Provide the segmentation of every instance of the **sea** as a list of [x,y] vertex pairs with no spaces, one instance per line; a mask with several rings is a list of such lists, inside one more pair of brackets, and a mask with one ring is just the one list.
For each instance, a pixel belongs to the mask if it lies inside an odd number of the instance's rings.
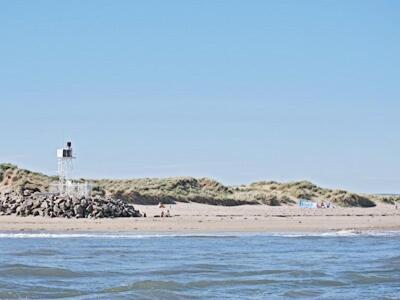
[[235,233],[213,234],[130,234],[83,233],[79,234],[19,233],[6,232],[0,233],[0,299],[354,299],[400,299],[400,232],[370,232],[340,231],[324,233],[289,233],[251,234]]

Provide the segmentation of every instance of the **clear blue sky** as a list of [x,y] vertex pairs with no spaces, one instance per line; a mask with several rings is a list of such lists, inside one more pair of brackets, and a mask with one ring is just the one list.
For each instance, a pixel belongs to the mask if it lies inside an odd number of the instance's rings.
[[70,139],[76,147],[75,175],[86,177],[111,177],[116,178],[182,176],[208,176],[229,184],[246,183],[262,179],[283,181],[306,179],[324,186],[344,188],[362,192],[400,192],[400,120],[400,1],[234,1],[103,1],[0,1],[0,114],[1,118],[0,161],[12,162],[24,167],[52,174],[56,173],[55,149]]

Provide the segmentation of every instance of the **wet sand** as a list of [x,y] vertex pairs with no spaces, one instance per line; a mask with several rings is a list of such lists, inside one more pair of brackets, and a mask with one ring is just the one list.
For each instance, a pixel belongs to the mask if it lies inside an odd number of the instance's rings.
[[161,211],[157,206],[151,206],[135,205],[142,212],[146,212],[147,218],[84,219],[75,219],[7,216],[0,216],[0,231],[4,232],[9,231],[27,232],[32,231],[57,232],[122,232],[139,233],[152,232],[166,233],[170,232],[187,233],[248,232],[309,232],[347,230],[400,230],[400,210],[395,210],[394,206],[382,204],[374,208],[343,208],[321,209],[301,209],[297,207],[272,207],[263,205],[227,207],[190,203],[179,203],[175,205],[167,205],[164,211],[170,210],[171,217],[167,218],[155,217],[160,215]]

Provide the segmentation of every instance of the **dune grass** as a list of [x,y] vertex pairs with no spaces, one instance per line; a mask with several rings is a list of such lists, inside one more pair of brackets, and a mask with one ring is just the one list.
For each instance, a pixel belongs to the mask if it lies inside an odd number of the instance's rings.
[[[296,205],[299,199],[330,202],[338,206],[361,207],[370,207],[375,206],[378,200],[392,205],[396,201],[400,201],[400,196],[362,195],[340,190],[321,188],[310,182],[306,181],[283,183],[271,181],[262,181],[240,186],[226,186],[214,180],[207,178],[178,177],[176,178],[148,178],[121,180],[104,179],[100,180],[89,180],[93,186],[93,194],[119,198],[131,203],[142,204],[148,204],[186,202],[193,202],[227,206],[247,204],[262,204],[275,206],[284,205]],[[51,177],[44,174],[28,171],[11,164],[0,164],[0,191],[5,189],[18,190],[29,189],[43,192],[48,191],[50,183],[58,181],[57,177]]]

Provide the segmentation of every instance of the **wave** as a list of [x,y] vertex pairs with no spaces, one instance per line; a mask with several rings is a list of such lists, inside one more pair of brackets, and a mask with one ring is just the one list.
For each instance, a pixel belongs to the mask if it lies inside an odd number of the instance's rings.
[[243,233],[233,232],[229,233],[191,234],[182,233],[170,234],[166,233],[152,234],[115,233],[112,234],[99,232],[93,233],[66,233],[26,232],[22,233],[10,232],[0,232],[0,239],[65,239],[86,239],[90,238],[97,239],[138,239],[161,238],[230,238],[253,237],[284,237],[291,238],[314,237],[343,237],[366,236],[400,236],[400,231],[386,231],[364,230],[338,230],[340,231],[318,232],[283,232],[261,233]]
[[122,239],[124,238],[129,239],[154,238],[161,237],[167,237],[167,235],[157,234],[140,235],[134,234],[115,234],[93,233],[35,233],[0,233],[0,238],[13,239],[19,239],[17,238],[26,239],[30,238],[35,239],[60,239],[67,238],[65,239],[76,238],[98,238],[111,239],[115,238]]
[[48,239],[79,238],[122,239],[135,239],[158,238],[205,238],[203,239],[212,238],[239,238],[237,237],[248,235],[248,234],[237,233],[227,234],[170,234],[166,233],[154,234],[145,234],[123,233],[114,233],[112,234],[99,232],[93,233],[58,233],[36,232],[26,232],[22,233],[10,232],[0,232],[0,238],[11,239],[19,239],[17,238],[25,239],[29,238],[36,239]]
[[272,236],[297,238],[302,237],[344,237],[365,236],[373,236],[377,237],[382,236],[400,236],[400,231],[391,231],[383,230],[385,231],[365,230],[337,230],[339,231],[319,232],[314,232],[292,233],[275,233],[269,234]]
[[90,277],[94,275],[94,273],[88,272],[77,272],[62,268],[55,267],[41,266],[21,264],[9,264],[0,266],[0,277],[39,277],[37,278],[49,277],[53,278],[56,277],[69,278],[86,277]]
[[183,289],[185,288],[185,284],[180,283],[176,281],[171,280],[167,281],[157,280],[142,280],[144,281],[140,281],[125,285],[108,288],[103,291],[103,292],[110,293],[117,293],[130,291],[135,290],[152,290],[156,289],[169,290],[178,290]]

